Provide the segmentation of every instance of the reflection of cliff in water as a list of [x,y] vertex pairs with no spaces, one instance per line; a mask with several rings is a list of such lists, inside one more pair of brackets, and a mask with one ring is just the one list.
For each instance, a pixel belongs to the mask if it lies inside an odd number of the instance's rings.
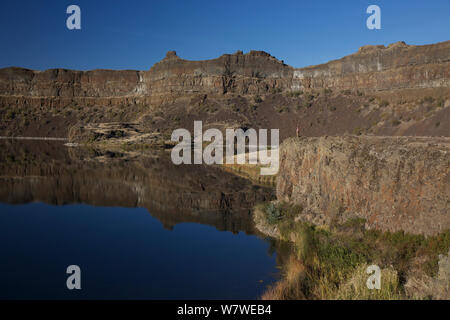
[[67,148],[60,143],[39,141],[1,141],[0,166],[0,201],[17,204],[38,201],[58,205],[78,203],[101,206],[140,207],[147,208],[149,212],[163,223],[166,228],[172,228],[176,223],[193,222],[212,225],[221,230],[228,230],[234,232],[244,231],[253,234],[252,209],[255,202],[265,201],[273,197],[273,191],[263,187],[252,185],[249,181],[210,166],[191,165],[173,166],[168,152],[146,151],[147,155],[122,154],[95,151],[78,148]]

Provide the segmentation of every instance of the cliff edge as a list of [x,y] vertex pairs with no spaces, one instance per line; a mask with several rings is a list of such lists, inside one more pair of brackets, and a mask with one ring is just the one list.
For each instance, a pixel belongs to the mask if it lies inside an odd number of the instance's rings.
[[402,230],[409,233],[431,235],[450,229],[449,201],[448,197],[450,193],[450,138],[342,136],[344,137],[299,138],[286,139],[280,150],[280,168],[277,180],[277,200],[303,206],[303,212],[299,219],[318,224],[328,224],[334,221],[344,222],[351,218],[357,217],[366,219],[366,228],[374,228],[386,231],[397,231]]

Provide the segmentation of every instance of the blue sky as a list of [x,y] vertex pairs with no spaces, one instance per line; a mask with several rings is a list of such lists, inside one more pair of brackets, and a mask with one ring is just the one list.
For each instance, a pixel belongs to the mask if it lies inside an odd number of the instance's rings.
[[[360,46],[368,44],[387,44],[401,40],[411,44],[426,44],[449,40],[450,26],[450,0],[416,1],[374,1],[351,0],[341,1],[317,0],[313,1],[295,0],[289,1],[275,0],[203,1],[103,0],[48,0],[32,1],[17,0],[0,2],[0,67],[17,66],[41,70],[56,67],[85,70],[98,68],[147,70],[155,63],[163,58],[168,50],[176,50],[180,57],[190,60],[213,59],[224,53],[232,53],[238,50],[264,50],[295,67],[323,63],[355,52]],[[66,9],[71,3],[81,7],[81,30],[70,31],[66,27]],[[367,30],[366,25],[366,9],[371,3],[381,7],[381,30]]]

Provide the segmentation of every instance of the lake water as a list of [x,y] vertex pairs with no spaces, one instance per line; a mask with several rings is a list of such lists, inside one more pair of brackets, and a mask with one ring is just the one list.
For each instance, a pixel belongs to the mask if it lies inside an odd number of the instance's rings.
[[[270,200],[273,196],[273,190],[252,184],[245,180],[216,168],[203,166],[174,166],[165,152],[144,156],[140,155],[67,148],[58,142],[2,141],[0,159],[0,254],[2,258],[0,273],[0,299],[256,299],[277,279],[277,257],[270,241],[258,235],[254,228],[251,217],[251,209],[256,202]],[[81,290],[68,290],[66,286],[68,265],[78,265],[81,270]]]

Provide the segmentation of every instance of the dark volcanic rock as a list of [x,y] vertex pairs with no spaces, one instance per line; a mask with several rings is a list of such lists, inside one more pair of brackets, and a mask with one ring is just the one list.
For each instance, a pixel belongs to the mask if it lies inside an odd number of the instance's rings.
[[188,61],[178,57],[175,51],[169,51],[165,58],[146,71],[122,71],[104,70],[78,71],[59,69],[40,71],[17,68],[0,69],[0,135],[67,136],[70,127],[76,123],[96,123],[127,122],[141,122],[151,132],[157,129],[169,136],[172,129],[191,126],[194,119],[225,127],[279,128],[281,139],[294,135],[297,125],[301,127],[302,135],[311,136],[350,133],[369,133],[379,135],[417,135],[448,136],[450,128],[449,108],[450,104],[450,41],[430,45],[412,46],[401,42],[387,46],[365,46],[354,54],[320,65],[295,69],[263,51],[237,52],[233,54],[225,54],[216,59],[200,61]]
[[43,71],[36,71],[18,68],[6,68],[0,70],[0,95],[48,96],[67,97],[99,97],[185,93],[196,91],[221,93],[230,90],[236,93],[262,93],[274,88],[289,90],[316,88],[329,88],[344,89],[355,88],[375,90],[398,88],[415,88],[448,86],[450,82],[450,41],[422,46],[411,46],[401,42],[392,44],[387,47],[381,46],[364,46],[357,53],[321,65],[295,69],[287,65],[263,51],[251,51],[246,54],[238,51],[234,54],[226,54],[216,59],[201,61],[189,61],[179,58],[174,51],[169,51],[164,59],[155,65],[148,71],[119,71],[107,70],[77,71],[61,69],[54,69]]
[[376,137],[364,137],[346,136],[335,137],[288,139],[283,143],[280,154],[280,168],[277,181],[277,200],[298,204],[304,207],[301,219],[318,224],[328,224],[335,220],[342,222],[354,217],[366,218],[366,227],[392,231],[403,230],[410,233],[437,234],[450,228],[449,202],[450,188],[450,138]]

